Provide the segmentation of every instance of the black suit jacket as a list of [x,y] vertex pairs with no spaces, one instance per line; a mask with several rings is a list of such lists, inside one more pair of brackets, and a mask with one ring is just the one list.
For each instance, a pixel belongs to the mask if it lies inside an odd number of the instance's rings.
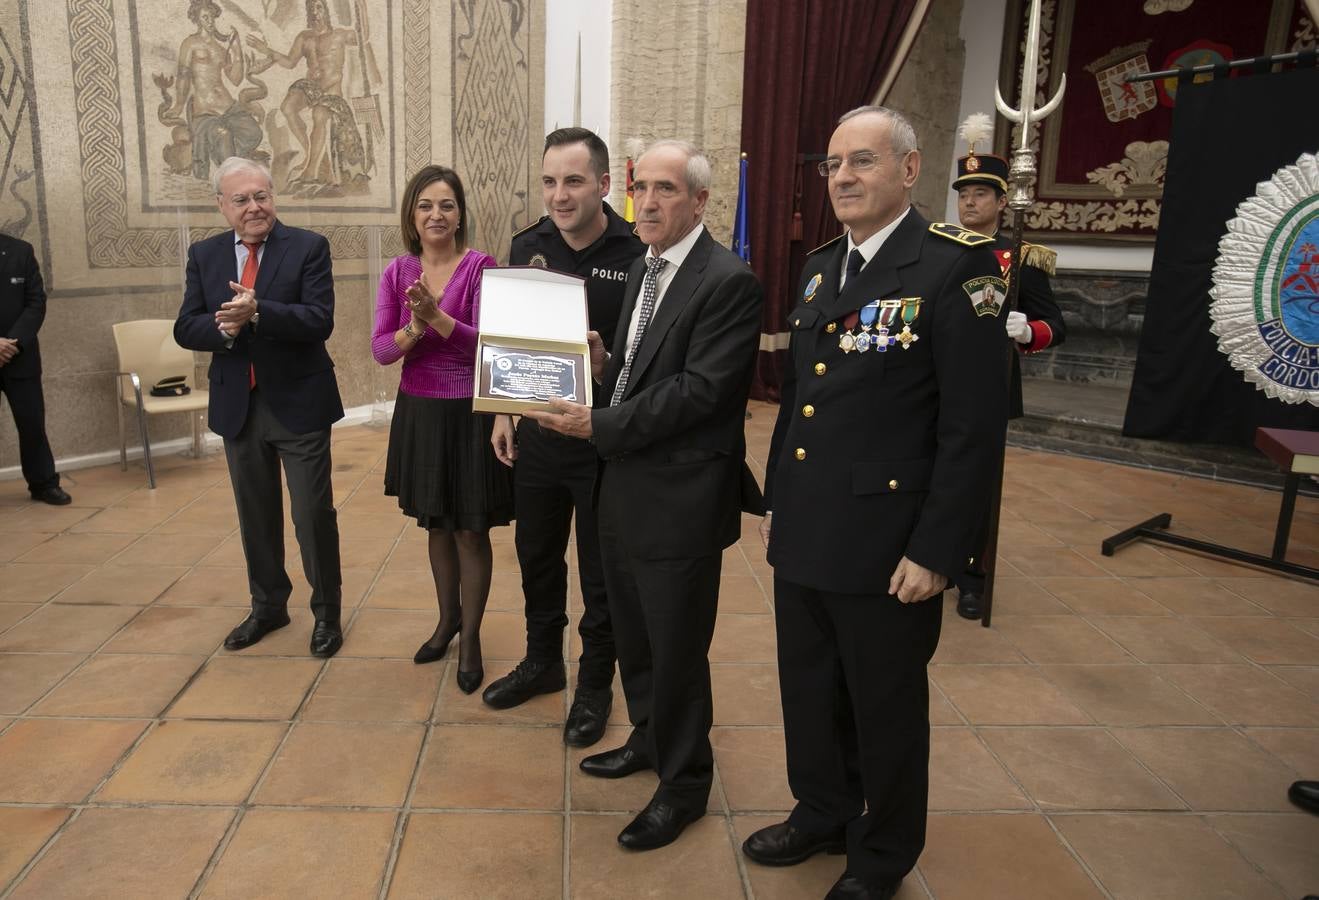
[[[863,270],[839,293],[837,287],[848,243],[840,238],[809,256],[788,322],[791,329],[790,357],[767,467],[766,505],[774,512],[768,558],[779,578],[819,590],[858,594],[885,594],[892,571],[902,556],[952,578],[977,554],[982,521],[1006,432],[1008,342],[1003,309],[976,311],[981,289],[966,282],[1002,273],[987,241],[971,247],[930,231],[929,225],[913,208]],[[879,350],[843,352],[839,342],[851,315],[873,300],[920,298],[919,312],[910,328],[917,340]],[[807,288],[820,276],[813,294]]]
[[46,299],[42,278],[32,245],[18,238],[0,234],[0,335],[19,341],[19,353],[0,370],[8,378],[38,377],[42,372],[37,334],[43,322],[46,309]]
[[[628,554],[643,559],[679,559],[706,556],[734,543],[740,535],[740,511],[760,509],[760,493],[745,463],[744,412],[759,341],[763,289],[745,262],[703,232],[672,279],[639,347],[622,400],[618,405],[592,411],[593,439],[607,469],[599,497],[600,510],[627,524],[620,537]],[[626,356],[628,326],[644,280],[644,255],[631,265],[610,361],[601,390],[605,398],[611,397]]]
[[244,327],[230,346],[213,321],[216,310],[234,296],[228,282],[237,282],[234,231],[226,231],[189,247],[184,299],[174,329],[175,339],[182,347],[211,352],[209,426],[223,437],[236,437],[246,421],[250,391],[249,366],[254,368],[257,382],[278,421],[294,433],[302,434],[327,428],[344,414],[331,359],[324,344],[333,330],[334,292],[329,245],[323,236],[276,222],[267,239],[255,286],[260,325]]

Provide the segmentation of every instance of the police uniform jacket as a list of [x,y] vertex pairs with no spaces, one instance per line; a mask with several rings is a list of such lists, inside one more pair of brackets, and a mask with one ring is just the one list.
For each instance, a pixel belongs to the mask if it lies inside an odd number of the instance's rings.
[[[1053,257],[1053,252],[1042,247],[1025,244],[1023,248],[1023,257],[1019,268],[1020,288],[1017,299],[1017,309],[1026,315],[1032,332],[1032,341],[1027,344],[1016,344],[1020,353],[1031,354],[1059,345],[1065,340],[1065,329],[1061,311],[1054,298],[1048,272],[1042,265],[1041,256]],[[1020,361],[1015,353],[1012,359],[1010,418],[1020,417],[1023,413]],[[1012,240],[1000,231],[995,234],[992,246],[1007,278],[1012,248]]]
[[646,247],[636,235],[632,224],[624,220],[606,202],[603,207],[607,222],[604,233],[593,244],[581,251],[575,251],[566,243],[551,217],[547,216],[513,236],[509,259],[510,265],[535,265],[586,279],[589,328],[600,333],[604,346],[611,347],[632,263],[645,252]]
[[[952,225],[931,226],[912,208],[864,269],[837,291],[848,243],[840,238],[809,255],[788,321],[791,330],[790,359],[768,460],[766,507],[774,512],[768,556],[778,578],[826,592],[882,595],[901,556],[950,578],[963,570],[977,549],[979,519],[965,510],[986,507],[1003,448],[1007,411],[1007,349],[1002,302],[983,302],[986,283],[1002,288],[1001,270],[986,238]],[[915,339],[861,352],[843,352],[839,342],[854,314],[873,301],[903,298],[921,301],[909,330]]]
[[43,322],[46,309],[46,298],[41,275],[32,245],[15,237],[0,234],[0,335],[18,341],[20,351],[0,371],[7,378],[37,377],[42,374],[37,333]]

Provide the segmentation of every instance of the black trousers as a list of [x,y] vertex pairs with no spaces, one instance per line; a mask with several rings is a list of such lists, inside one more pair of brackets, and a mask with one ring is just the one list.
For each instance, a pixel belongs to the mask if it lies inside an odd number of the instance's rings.
[[595,689],[610,688],[614,675],[615,651],[592,492],[598,465],[597,453],[589,442],[545,431],[529,419],[521,419],[518,428],[518,458],[514,469],[516,518],[515,545],[521,572],[527,628],[527,658],[543,662],[562,659],[563,632],[567,624],[568,568],[565,559],[575,509],[577,557],[584,612],[578,627],[582,642],[578,685]]
[[28,485],[29,491],[34,493],[60,484],[53,456],[45,430],[44,413],[44,401],[40,375],[29,377],[6,377],[5,368],[0,368],[0,391],[8,400],[18,436],[21,471]]
[[285,569],[283,513],[280,468],[282,464],[290,498],[291,513],[302,560],[304,574],[311,588],[310,606],[317,621],[339,622],[341,598],[340,553],[336,511],[333,504],[329,429],[296,435],[279,423],[269,408],[258,385],[252,392],[247,420],[237,436],[223,441],[237,508],[241,538],[246,558],[253,613],[261,618],[284,615],[292,586]]
[[797,803],[788,820],[797,828],[822,833],[846,826],[848,870],[864,879],[884,884],[901,879],[914,867],[924,845],[928,788],[929,731],[927,665],[938,643],[942,610],[940,595],[918,604],[903,604],[889,595],[848,595],[823,592],[775,578],[775,598],[780,684],[784,714],[789,784]]
[[605,513],[600,519],[600,536],[620,672],[632,731],[626,745],[653,763],[661,782],[654,797],[685,810],[705,810],[713,778],[713,754],[709,739],[713,709],[708,653],[715,625],[722,552],[694,559],[644,560],[628,556],[619,540],[619,529],[628,527]]

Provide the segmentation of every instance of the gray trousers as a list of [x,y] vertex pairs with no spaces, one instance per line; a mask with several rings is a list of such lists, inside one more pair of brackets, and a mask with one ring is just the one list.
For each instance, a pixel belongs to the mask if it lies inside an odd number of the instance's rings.
[[317,621],[340,622],[341,578],[337,517],[332,495],[330,429],[295,435],[277,421],[257,386],[252,392],[247,419],[238,436],[223,441],[237,508],[241,538],[247,565],[253,614],[260,618],[277,618],[285,615],[292,585],[285,570],[283,502],[280,468],[282,462],[290,499],[292,519],[302,559],[304,574],[311,588],[310,606]]

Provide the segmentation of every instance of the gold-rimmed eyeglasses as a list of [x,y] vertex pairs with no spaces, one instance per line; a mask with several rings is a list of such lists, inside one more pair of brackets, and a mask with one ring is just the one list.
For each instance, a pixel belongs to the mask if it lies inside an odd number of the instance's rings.
[[844,159],[837,157],[830,157],[818,162],[817,169],[821,177],[835,177],[845,163],[853,173],[863,173],[874,169],[886,155],[901,156],[906,154],[881,154],[870,151],[859,151]]
[[235,207],[246,207],[250,202],[254,202],[262,206],[267,205],[273,199],[273,195],[268,192],[258,192],[251,195],[241,194],[232,196],[227,198],[230,204]]

